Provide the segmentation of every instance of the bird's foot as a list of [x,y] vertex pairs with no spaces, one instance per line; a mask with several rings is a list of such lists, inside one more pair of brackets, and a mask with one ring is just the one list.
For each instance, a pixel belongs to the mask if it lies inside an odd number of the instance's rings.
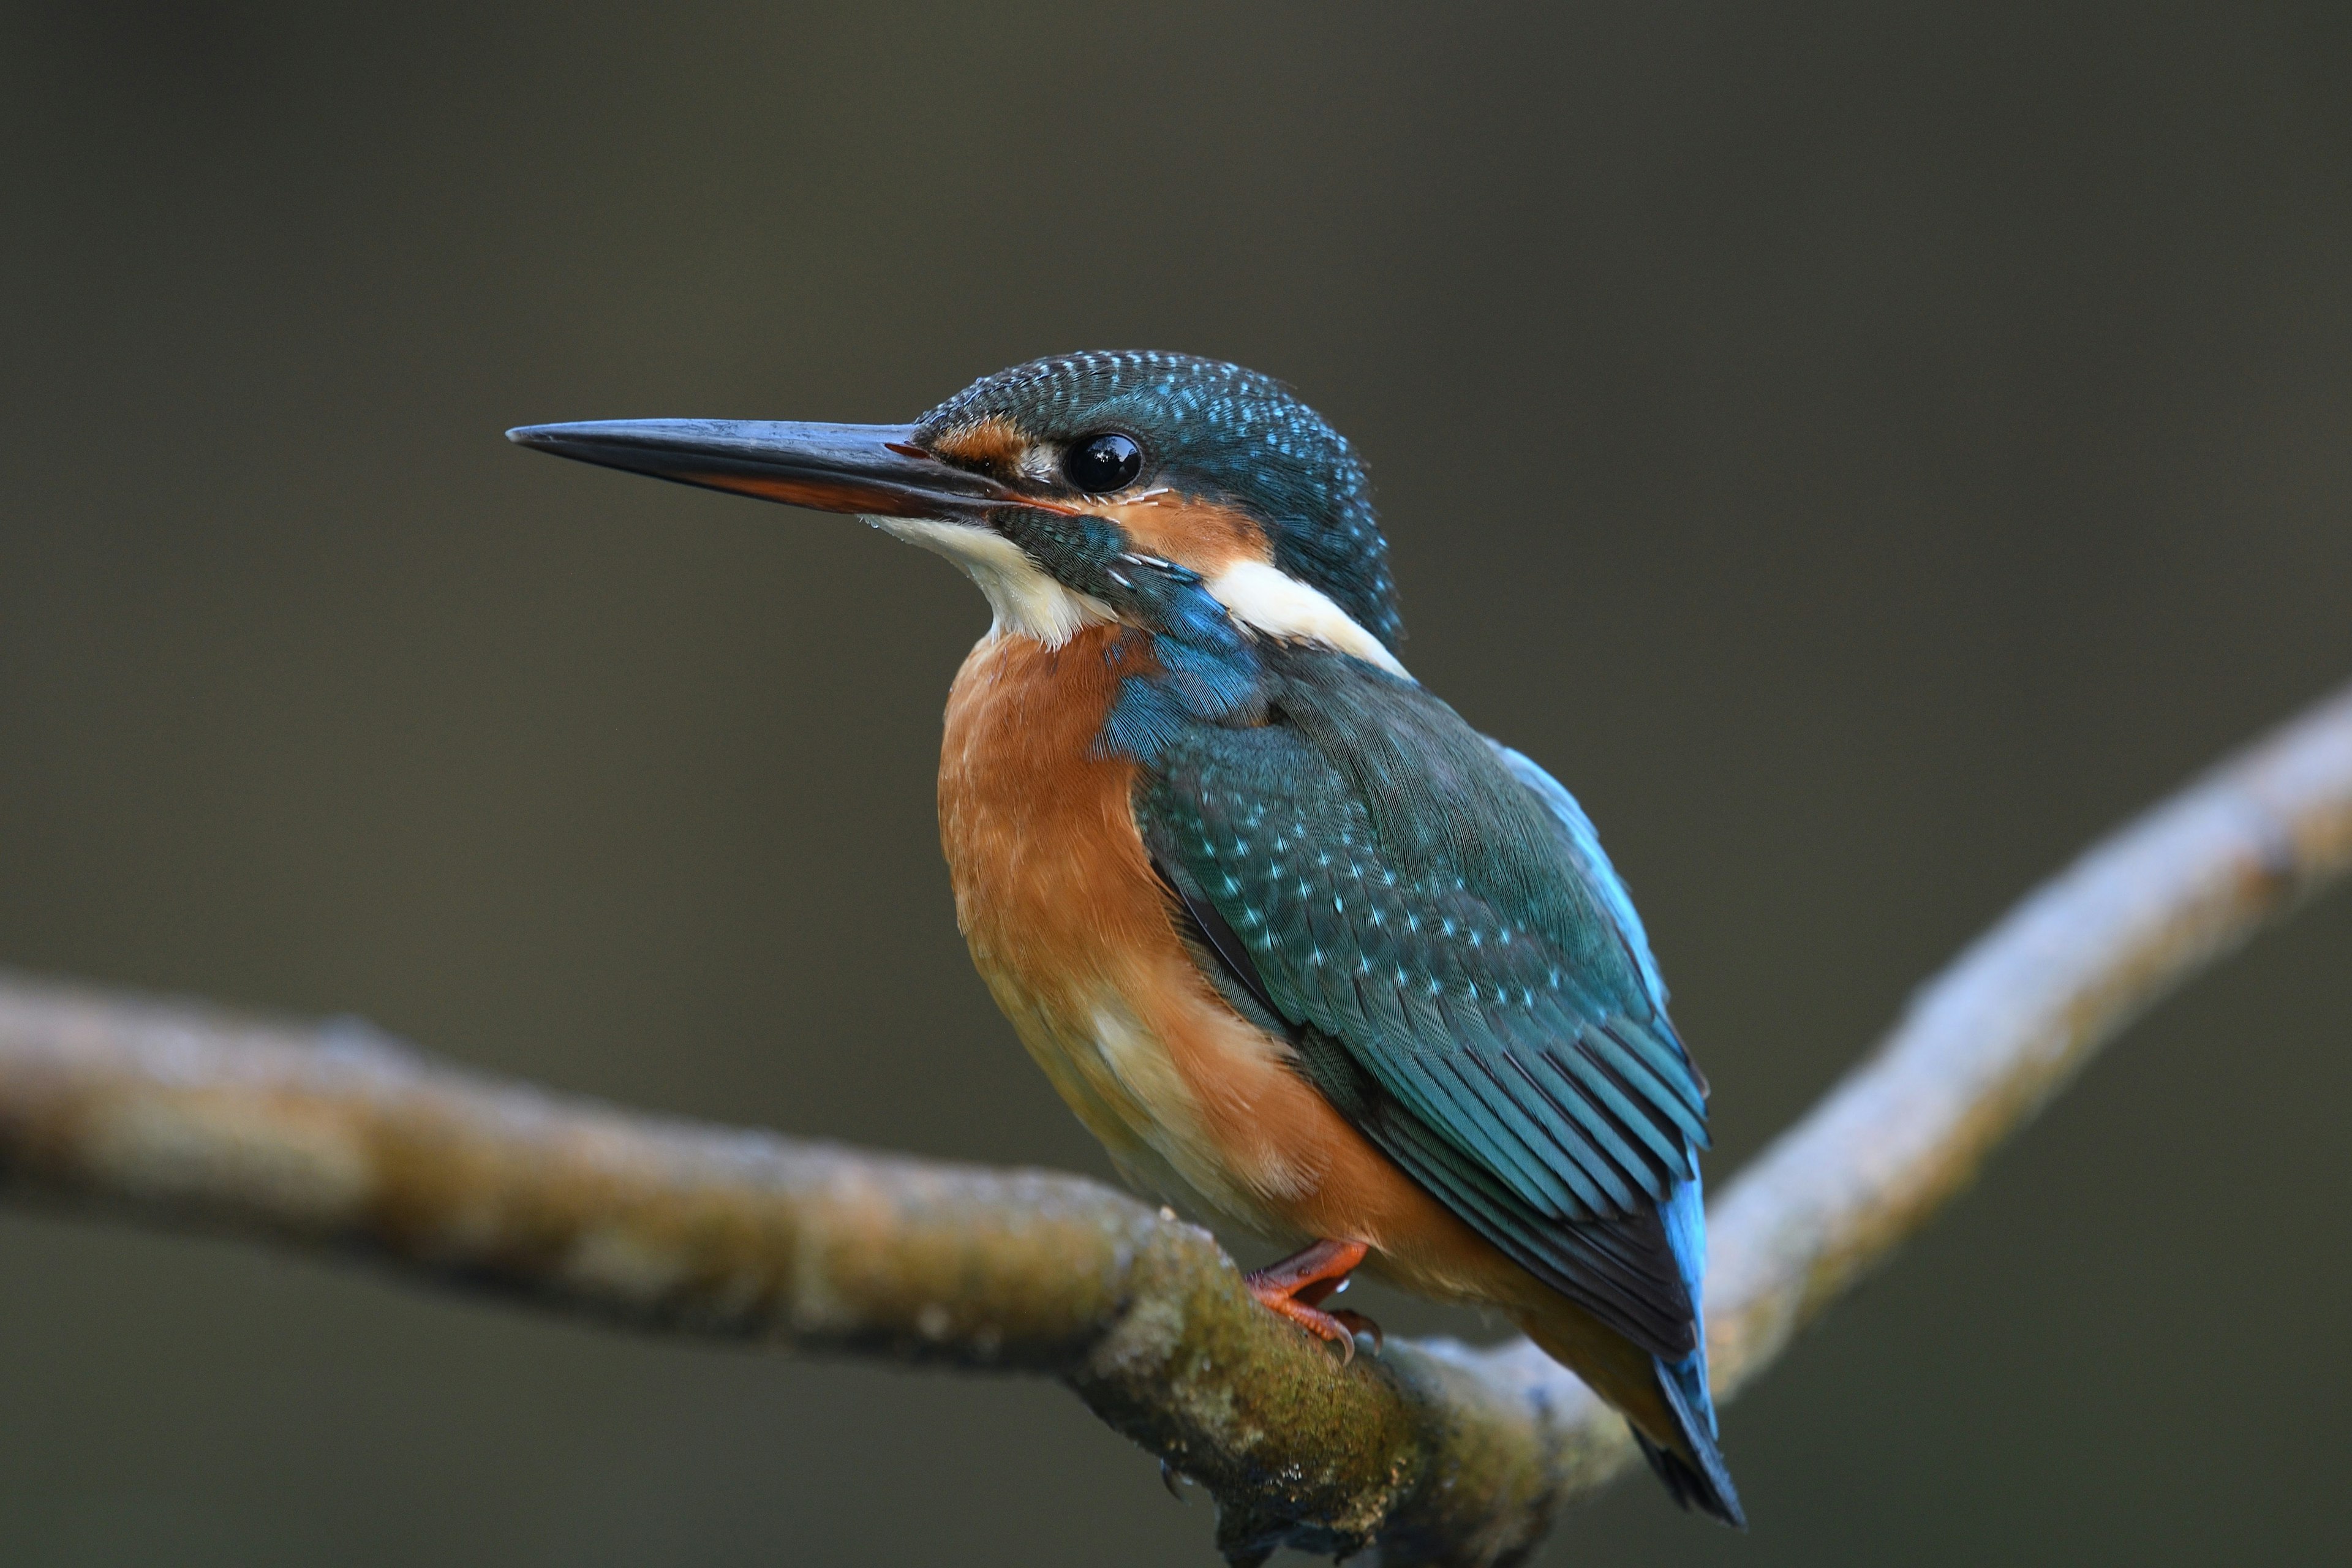
[[1349,1272],[1362,1262],[1369,1249],[1364,1243],[1327,1239],[1316,1243],[1294,1256],[1246,1276],[1245,1283],[1259,1302],[1322,1339],[1342,1346],[1343,1363],[1353,1359],[1357,1333],[1370,1333],[1377,1352],[1384,1339],[1377,1324],[1364,1315],[1345,1310],[1325,1310],[1319,1303],[1345,1288]]
[[1327,1315],[1341,1325],[1349,1332],[1350,1347],[1356,1335],[1367,1335],[1371,1339],[1375,1355],[1384,1350],[1384,1333],[1379,1323],[1365,1314],[1348,1310],[1328,1310]]
[[1355,1351],[1355,1326],[1365,1322],[1360,1314],[1350,1312],[1328,1312],[1295,1298],[1261,1290],[1254,1292],[1264,1305],[1321,1339],[1340,1345],[1343,1363],[1352,1360]]

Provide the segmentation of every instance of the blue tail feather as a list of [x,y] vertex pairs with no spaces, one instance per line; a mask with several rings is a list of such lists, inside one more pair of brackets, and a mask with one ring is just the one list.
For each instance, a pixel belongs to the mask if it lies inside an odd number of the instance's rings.
[[1677,1361],[1654,1358],[1662,1395],[1675,1419],[1685,1453],[1656,1445],[1635,1432],[1646,1458],[1678,1503],[1744,1530],[1746,1520],[1718,1445],[1717,1420],[1708,1383],[1702,1302],[1706,1250],[1704,1205],[1700,1182],[1695,1177],[1675,1186],[1663,1210],[1669,1239],[1689,1294],[1693,1314],[1699,1321],[1698,1347]]
[[1647,1460],[1680,1505],[1706,1514],[1734,1528],[1746,1528],[1745,1515],[1717,1444],[1714,1409],[1706,1386],[1705,1356],[1702,1351],[1672,1363],[1656,1360],[1660,1386],[1688,1454],[1659,1447],[1635,1433]]

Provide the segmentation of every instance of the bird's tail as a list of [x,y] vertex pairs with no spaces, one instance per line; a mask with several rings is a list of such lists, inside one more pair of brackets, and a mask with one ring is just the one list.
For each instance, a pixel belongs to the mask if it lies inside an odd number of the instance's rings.
[[1573,1371],[1605,1401],[1624,1415],[1646,1458],[1678,1503],[1744,1530],[1745,1516],[1718,1446],[1703,1348],[1671,1362],[1640,1348],[1567,1299],[1553,1295],[1547,1302],[1515,1314],[1520,1326],[1549,1356]]
[[1633,1432],[1650,1465],[1679,1505],[1705,1513],[1733,1528],[1746,1529],[1745,1516],[1718,1445],[1715,1415],[1707,1383],[1705,1354],[1701,1350],[1673,1363],[1653,1357],[1660,1394],[1676,1429],[1679,1443],[1656,1443],[1635,1425]]

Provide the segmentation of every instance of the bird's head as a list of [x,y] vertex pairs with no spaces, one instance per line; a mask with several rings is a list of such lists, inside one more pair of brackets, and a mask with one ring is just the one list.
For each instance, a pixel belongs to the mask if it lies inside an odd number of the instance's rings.
[[1041,359],[983,378],[908,426],[864,426],[711,420],[636,420],[527,426],[509,432],[517,443],[598,464],[825,510],[855,514],[961,564],[988,594],[1000,630],[1058,644],[1088,621],[1136,618],[1138,577],[1175,578],[1213,597],[1250,634],[1320,642],[1393,669],[1402,628],[1364,468],[1344,439],[1276,380],[1234,365],[1163,352],[1097,352]]

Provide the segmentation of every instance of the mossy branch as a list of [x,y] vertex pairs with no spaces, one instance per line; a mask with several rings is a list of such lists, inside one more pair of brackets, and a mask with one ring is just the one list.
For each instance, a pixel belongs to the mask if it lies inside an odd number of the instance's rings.
[[[300,1026],[0,977],[0,1194],[19,1199],[68,1199],[153,1223],[213,1226],[368,1258],[413,1279],[479,1288],[660,1331],[766,1341],[792,1350],[1029,1373],[1061,1379],[1104,1419],[1216,1496],[1221,1549],[1245,1563],[1285,1544],[1343,1552],[1378,1542],[1387,1563],[1507,1563],[1532,1549],[1560,1503],[1609,1479],[1632,1455],[1621,1424],[1579,1384],[1523,1342],[1481,1352],[1447,1342],[1400,1342],[1346,1365],[1256,1304],[1207,1233],[1082,1178],[942,1163],[651,1117],[457,1070],[360,1026]],[[1926,987],[1875,1052],[1729,1185],[1711,1213],[1710,1328],[1717,1394],[1727,1396],[1772,1363],[1793,1333],[1960,1189],[1994,1148],[2137,1013],[2352,865],[2352,689],[2330,699],[2107,839],[2028,899]]]

